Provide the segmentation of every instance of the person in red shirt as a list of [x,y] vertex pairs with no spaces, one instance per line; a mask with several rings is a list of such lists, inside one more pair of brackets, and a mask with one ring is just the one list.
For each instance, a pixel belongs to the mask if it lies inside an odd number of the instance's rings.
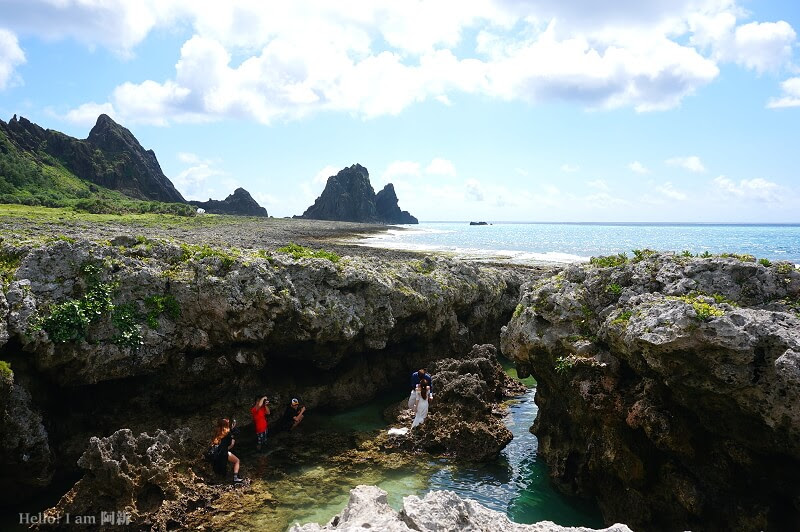
[[267,416],[271,413],[268,406],[269,402],[266,396],[256,396],[254,400],[254,404],[251,409],[251,413],[255,428],[257,440],[257,450],[261,451],[266,445],[268,426]]

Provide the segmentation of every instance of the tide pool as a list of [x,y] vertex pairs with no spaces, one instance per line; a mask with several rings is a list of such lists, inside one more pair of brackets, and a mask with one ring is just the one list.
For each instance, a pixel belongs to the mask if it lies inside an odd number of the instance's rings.
[[[537,444],[536,437],[528,431],[538,411],[534,401],[535,388],[530,387],[527,394],[507,401],[508,411],[505,421],[515,437],[494,461],[480,464],[461,464],[420,454],[419,464],[392,467],[386,463],[343,464],[334,456],[294,456],[285,439],[269,456],[243,456],[243,462],[254,482],[265,482],[274,498],[254,507],[244,508],[233,525],[226,526],[232,530],[255,528],[263,530],[284,530],[293,523],[317,522],[324,525],[345,506],[349,497],[349,490],[359,484],[375,485],[387,491],[390,505],[396,509],[401,509],[403,497],[410,495],[422,496],[430,490],[450,490],[509,516],[514,522],[527,523],[549,520],[565,526],[588,526],[597,528],[603,525],[599,511],[593,502],[562,496],[550,486],[546,468],[536,457]],[[383,409],[401,398],[392,396],[377,399],[366,405],[331,415],[310,416],[308,430],[315,434],[329,434],[332,449],[344,438],[351,438],[355,447],[359,445],[359,435],[390,428],[382,418]]]

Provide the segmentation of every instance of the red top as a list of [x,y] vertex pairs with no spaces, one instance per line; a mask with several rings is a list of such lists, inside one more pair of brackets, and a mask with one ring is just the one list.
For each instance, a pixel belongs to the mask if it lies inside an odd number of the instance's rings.
[[266,407],[262,406],[262,407],[253,406],[251,410],[252,417],[255,424],[255,429],[256,433],[261,433],[267,430],[268,424],[266,416]]

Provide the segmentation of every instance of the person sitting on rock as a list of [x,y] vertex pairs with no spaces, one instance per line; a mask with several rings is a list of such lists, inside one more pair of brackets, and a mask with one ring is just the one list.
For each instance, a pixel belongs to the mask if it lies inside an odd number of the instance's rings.
[[412,423],[412,429],[424,422],[428,412],[430,392],[430,387],[428,385],[426,380],[422,379],[415,389],[415,393],[417,397],[415,418]]
[[234,432],[236,425],[236,421],[223,418],[219,420],[212,442],[211,440],[212,449],[216,447],[213,460],[213,467],[215,472],[221,475],[225,475],[227,471],[227,462],[233,463],[233,481],[236,485],[244,481],[239,477],[240,461],[231,451],[235,444]]
[[306,407],[300,404],[299,400],[297,398],[293,398],[290,405],[287,408],[281,422],[286,429],[291,431],[297,427],[303,419]]
[[268,406],[269,401],[265,395],[264,396],[255,396],[253,407],[251,409],[251,413],[255,428],[257,445],[257,451],[261,451],[266,445],[268,430],[268,423],[267,416],[271,414]]
[[422,368],[417,371],[413,372],[411,376],[411,391],[408,404],[408,408],[416,412],[417,408],[416,406],[417,402],[417,388],[421,381],[426,381],[430,391],[428,399],[432,399],[432,376],[426,372],[425,368]]

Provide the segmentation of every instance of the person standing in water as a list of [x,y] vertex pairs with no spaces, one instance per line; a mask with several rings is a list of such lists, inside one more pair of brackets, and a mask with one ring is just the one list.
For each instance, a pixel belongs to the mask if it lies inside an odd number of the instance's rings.
[[424,379],[416,386],[415,392],[417,399],[415,412],[416,412],[412,425],[412,429],[424,422],[428,412],[430,393],[430,387]]
[[254,423],[257,441],[257,451],[262,451],[266,445],[268,430],[268,423],[267,416],[271,414],[268,406],[269,402],[266,396],[256,396],[251,411],[252,418]]

